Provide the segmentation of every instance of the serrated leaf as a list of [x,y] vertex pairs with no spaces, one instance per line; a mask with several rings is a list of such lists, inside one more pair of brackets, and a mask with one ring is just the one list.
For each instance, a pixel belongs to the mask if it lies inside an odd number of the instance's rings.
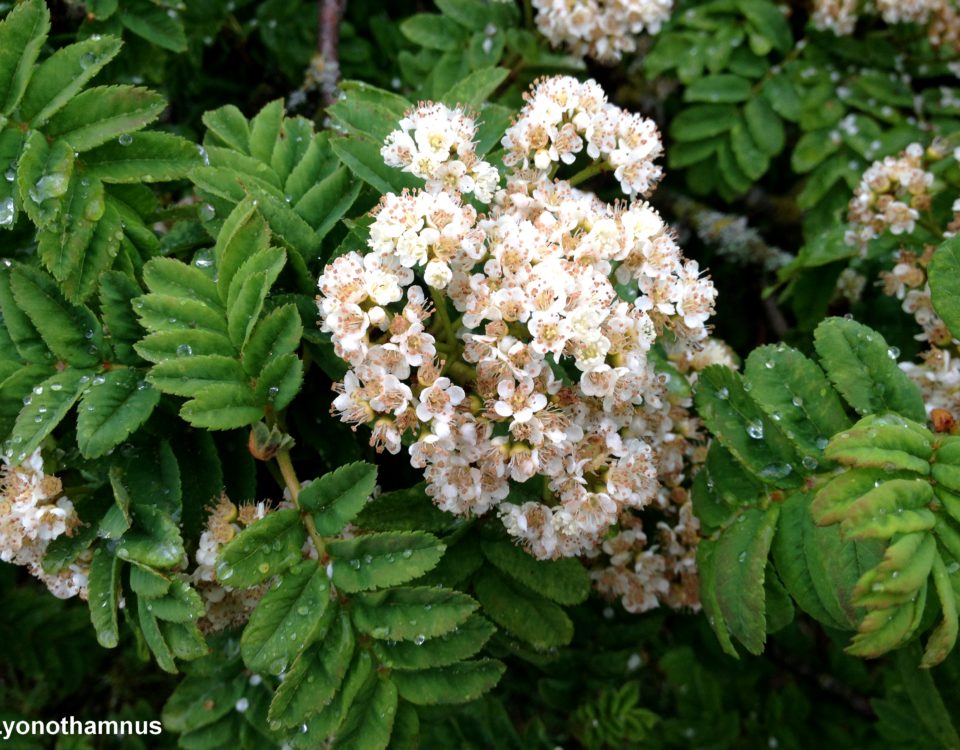
[[368,682],[366,687],[360,691],[354,700],[340,730],[333,741],[332,750],[387,750],[398,706],[397,689],[393,682],[389,680],[374,678]]
[[494,93],[507,77],[509,73],[507,69],[499,67],[486,67],[472,72],[449,89],[440,99],[447,104],[453,106],[459,105],[469,108],[476,108]]
[[152,292],[177,298],[184,297],[199,301],[215,309],[223,309],[217,289],[216,283],[198,268],[171,258],[153,258],[144,267],[143,274],[145,283]]
[[702,371],[697,387],[695,399],[698,410],[705,423],[725,448],[733,454],[743,466],[764,482],[780,487],[795,487],[799,482],[800,457],[775,420],[760,408],[745,390],[741,376],[728,368],[714,365]]
[[33,452],[63,419],[86,387],[90,376],[81,370],[69,368],[53,375],[35,386],[29,397],[31,401],[22,408],[11,433],[12,448],[14,448],[13,463],[17,464]]
[[331,535],[339,533],[346,524],[353,520],[363,507],[375,487],[377,475],[376,466],[362,462],[355,462],[341,467],[315,480],[301,490],[299,497],[300,508],[312,514],[318,531],[322,535]]
[[920,479],[891,479],[875,487],[849,505],[844,511],[841,529],[845,535],[858,538],[879,538],[888,539],[895,535],[930,530],[936,523],[936,516],[927,507],[934,498],[933,490],[929,483]]
[[212,430],[224,430],[245,427],[260,420],[264,413],[263,407],[247,384],[217,384],[201,390],[193,399],[184,404],[180,411],[180,416],[194,426]]
[[372,645],[378,660],[384,665],[392,669],[407,670],[417,670],[450,665],[476,655],[497,629],[491,623],[479,615],[473,614],[454,631],[435,638],[427,639],[420,643],[416,641],[377,641]]
[[65,195],[69,187],[74,168],[73,148],[61,140],[49,145],[43,135],[36,131],[31,131],[27,138],[18,166],[17,181],[22,201],[21,205],[33,223],[42,228],[49,226],[61,215]]
[[819,325],[814,334],[815,346],[827,375],[847,402],[858,412],[864,415],[892,411],[917,421],[926,421],[926,413],[920,391],[900,369],[889,353],[888,345],[880,334],[857,322],[841,318],[828,318]]
[[684,89],[684,101],[693,102],[720,103],[733,103],[745,101],[751,97],[751,85],[750,81],[740,76],[729,74],[717,74],[703,77],[698,79]]
[[243,349],[241,359],[244,371],[251,376],[258,376],[269,363],[286,354],[292,353],[298,348],[303,332],[303,325],[295,304],[287,304],[273,310],[259,319]]
[[[702,541],[700,547],[708,547],[717,574],[707,579],[712,588],[704,600],[705,610],[716,628],[716,621],[722,621],[725,629],[739,640],[750,653],[759,654],[763,651],[766,635],[765,599],[764,582],[768,555],[773,540],[779,514],[779,507],[774,505],[766,509],[746,509],[714,539]],[[698,561],[702,554],[698,548]]]
[[940,602],[942,614],[942,620],[928,638],[925,650],[920,664],[921,668],[930,668],[942,662],[953,649],[956,643],[960,624],[958,620],[957,603],[957,594],[950,580],[950,575],[941,555],[937,553],[932,566],[932,576],[935,588]]
[[119,558],[136,562],[148,567],[162,569],[173,568],[181,563],[185,553],[179,527],[168,512],[152,505],[147,505],[142,502],[134,508],[134,523],[130,530],[125,533],[119,543],[116,553]]
[[242,674],[231,680],[225,680],[221,674],[206,675],[201,673],[188,675],[176,687],[163,707],[162,717],[164,725],[169,731],[181,733],[192,731],[212,724],[234,710],[236,702],[243,694],[247,683],[247,676]]
[[476,595],[483,608],[484,614],[513,635],[540,650],[567,645],[572,640],[574,630],[573,624],[561,607],[519,583],[515,582],[489,568],[481,571],[474,583]]
[[338,589],[349,593],[393,586],[407,582],[431,570],[442,557],[445,546],[434,536],[425,532],[387,532],[385,533],[364,535],[350,539],[333,540],[327,544],[327,551],[334,558],[333,581]]
[[146,606],[147,610],[156,618],[166,621],[180,624],[189,623],[199,619],[204,615],[204,604],[199,594],[185,581],[181,579],[175,579],[166,593],[160,597],[147,599]]
[[107,453],[125,440],[149,419],[161,396],[144,378],[144,373],[136,369],[124,368],[109,371],[93,379],[91,387],[85,391],[78,410],[77,429],[77,443],[82,454],[88,458],[97,458]]
[[33,67],[50,30],[50,15],[45,2],[41,0],[31,0],[16,5],[0,23],[0,115],[9,115],[17,106],[33,71]]
[[432,532],[444,531],[455,522],[455,517],[437,508],[425,492],[425,484],[421,483],[410,488],[383,493],[367,502],[353,521],[359,527],[375,531],[407,531],[422,530]]
[[188,358],[195,356],[216,355],[227,357],[235,357],[237,352],[226,335],[205,330],[188,328],[162,331],[145,336],[135,347],[136,352],[145,359],[151,362],[158,363],[173,359]]
[[363,182],[354,178],[350,171],[341,167],[309,189],[293,208],[314,229],[317,243],[323,239],[344,216],[359,196]]
[[44,130],[48,137],[61,138],[79,152],[83,152],[107,142],[124,134],[141,129],[154,120],[165,109],[166,103],[162,96],[146,88],[122,85],[95,87],[81,93],[72,99],[57,113],[51,118]]
[[753,385],[752,396],[765,412],[775,419],[795,444],[808,456],[819,456],[830,437],[850,426],[850,421],[844,412],[844,407],[829,381],[815,363],[791,347],[770,345],[755,349],[748,357],[744,371],[746,379]]
[[355,654],[353,661],[341,686],[332,700],[306,722],[307,731],[300,730],[291,740],[292,746],[298,750],[312,750],[315,736],[326,738],[336,735],[354,701],[368,684],[374,669],[374,663],[369,650],[359,649]]
[[508,541],[492,541],[484,540],[481,544],[485,557],[503,573],[536,591],[541,595],[560,604],[571,605],[582,603],[589,595],[591,584],[589,574],[578,559],[564,558],[553,560],[539,560],[534,558],[517,545]]
[[86,152],[83,158],[86,174],[100,179],[106,183],[144,183],[170,181],[185,178],[192,169],[200,164],[201,157],[194,144],[176,135],[158,132],[140,132],[133,135],[126,135],[106,143]]
[[781,119],[767,101],[761,97],[752,97],[743,108],[744,121],[751,136],[758,147],[770,157],[780,153],[783,149],[785,144],[785,130]]
[[726,104],[707,104],[689,107],[680,112],[671,122],[670,129],[670,135],[678,141],[695,141],[719,135],[728,131],[737,121],[738,109],[732,105]]
[[307,648],[295,661],[275,693],[268,714],[270,721],[278,721],[286,727],[298,726],[332,700],[343,680],[354,653],[355,639],[349,617],[344,613],[340,613],[323,640]]
[[297,653],[323,636],[330,619],[325,617],[330,607],[330,586],[325,570],[313,561],[302,561],[283,574],[280,583],[265,594],[251,615],[241,638],[241,653],[246,666],[254,671],[277,673],[276,664],[283,663],[283,670],[295,657]]
[[162,574],[144,566],[134,564],[130,566],[130,587],[139,596],[151,599],[155,599],[166,595],[170,589],[173,580]]
[[216,568],[217,579],[233,588],[247,588],[258,584],[284,571],[300,559],[302,546],[307,535],[297,509],[289,508],[274,511],[245,529],[222,549]]
[[147,610],[147,599],[137,598],[137,617],[144,640],[156,659],[157,664],[163,671],[173,674],[177,673],[175,658],[161,631],[157,619]]
[[490,659],[474,660],[446,666],[411,672],[398,672],[393,675],[393,680],[397,687],[400,697],[416,705],[457,704],[474,700],[494,687],[499,681],[506,668],[501,662]]
[[405,188],[411,189],[417,187],[420,181],[408,174],[385,165],[380,154],[381,145],[366,137],[358,137],[331,139],[330,144],[334,152],[355,175],[382,193],[394,192],[399,194]]
[[149,382],[162,392],[185,397],[197,397],[205,388],[223,385],[232,385],[247,388],[245,374],[236,359],[221,355],[200,355],[166,360],[155,365],[150,371],[148,377]]
[[420,13],[409,17],[402,22],[399,27],[401,33],[411,41],[425,48],[443,51],[449,51],[457,49],[465,38],[465,34],[461,26],[449,19],[435,14]]
[[88,579],[88,602],[92,624],[99,644],[106,648],[115,648],[119,642],[119,629],[117,613],[120,594],[120,561],[104,549],[101,544],[93,552]]
[[478,604],[468,596],[459,592],[423,587],[401,587],[378,592],[358,594],[354,599],[352,618],[357,630],[379,640],[406,640],[413,641],[419,638],[433,638],[452,631],[466,620],[477,608]]
[[888,472],[905,471],[925,476],[930,473],[933,453],[933,435],[922,425],[895,414],[867,416],[849,429],[835,435],[825,449],[825,456],[844,464],[864,468],[881,468]]
[[234,277],[237,271],[249,257],[264,251],[269,247],[270,233],[265,221],[252,200],[246,199],[238,204],[224,221],[218,234],[214,250],[217,272],[217,286],[221,300],[226,304]]
[[943,320],[949,330],[955,337],[960,336],[960,236],[948,239],[939,246],[930,262],[927,270],[933,305],[937,313]]
[[60,109],[71,99],[106,65],[117,55],[122,43],[117,37],[104,36],[97,38],[93,37],[61,48],[55,52],[35,69],[20,104],[20,116],[35,128],[42,126],[48,118]]
[[280,272],[286,260],[285,252],[277,248],[269,248],[249,257],[238,269],[230,285],[227,302],[227,324],[231,340],[239,351],[245,345],[259,317],[268,293]]
[[124,26],[132,32],[153,44],[176,53],[187,51],[187,42],[182,21],[175,15],[171,15],[165,8],[149,3],[141,3],[131,10],[124,6],[120,10],[120,19]]

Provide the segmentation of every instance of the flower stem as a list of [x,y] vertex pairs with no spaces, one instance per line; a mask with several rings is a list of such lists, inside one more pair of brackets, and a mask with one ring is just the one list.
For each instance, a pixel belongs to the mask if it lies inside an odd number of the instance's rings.
[[525,28],[532,30],[534,27],[534,21],[532,4],[531,0],[523,0],[524,20]]
[[289,450],[285,449],[278,452],[276,456],[276,461],[287,488],[289,489],[292,501],[297,508],[301,510],[301,516],[309,535],[317,550],[319,560],[323,560],[325,553],[325,542],[318,532],[312,516],[300,509],[299,498],[301,486],[291,461]]
[[585,181],[605,171],[609,171],[609,165],[599,161],[589,164],[580,171],[571,177],[568,181],[571,186],[576,186]]

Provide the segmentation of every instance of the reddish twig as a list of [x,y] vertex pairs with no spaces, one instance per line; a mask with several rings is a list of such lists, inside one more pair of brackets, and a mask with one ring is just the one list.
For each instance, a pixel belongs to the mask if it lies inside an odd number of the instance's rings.
[[319,0],[318,33],[318,40],[317,47],[322,67],[319,82],[324,108],[336,101],[337,93],[337,85],[340,79],[339,54],[340,23],[344,14],[346,6],[346,0]]

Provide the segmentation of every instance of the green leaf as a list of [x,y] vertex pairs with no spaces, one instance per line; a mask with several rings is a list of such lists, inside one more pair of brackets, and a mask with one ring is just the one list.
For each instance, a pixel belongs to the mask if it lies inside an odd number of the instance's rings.
[[786,120],[797,122],[803,113],[803,102],[795,88],[786,74],[780,74],[769,77],[763,84],[762,93],[774,111]]
[[737,121],[738,111],[736,107],[728,104],[707,104],[689,107],[680,112],[671,122],[670,129],[671,136],[679,141],[693,141],[707,138],[727,132]]
[[300,559],[302,546],[307,536],[297,509],[291,508],[273,511],[244,530],[223,548],[216,569],[217,579],[233,588],[245,588],[256,585],[284,571]]
[[303,325],[295,304],[286,304],[261,317],[255,326],[242,352],[242,363],[244,371],[250,376],[258,376],[267,365],[284,355],[291,353],[298,348],[303,332]]
[[117,613],[121,589],[120,580],[120,561],[104,549],[103,545],[98,545],[93,553],[88,580],[88,602],[92,624],[99,644],[106,648],[115,648],[119,642],[119,629]]
[[216,309],[223,309],[215,282],[200,269],[171,258],[153,258],[144,267],[143,274],[145,283],[152,292],[178,298],[187,298],[196,300]]
[[940,601],[943,618],[929,638],[920,664],[921,668],[930,668],[942,662],[954,648],[960,628],[960,621],[958,617],[956,595],[950,579],[949,573],[940,553],[936,553],[932,567],[932,576],[937,594]]
[[169,513],[154,506],[142,504],[142,502],[134,508],[134,523],[130,530],[124,534],[117,548],[116,554],[120,559],[133,561],[152,568],[167,569],[175,567],[181,563],[185,553],[179,527]]
[[770,163],[769,159],[763,151],[757,146],[744,123],[740,121],[734,125],[730,132],[730,147],[732,151],[737,165],[749,179],[755,181],[760,179],[768,170]]
[[284,112],[284,104],[282,99],[275,99],[263,107],[251,121],[250,126],[249,152],[252,157],[266,164],[270,164],[279,135]]
[[159,401],[160,393],[145,380],[141,371],[129,368],[109,371],[93,379],[91,386],[85,393],[78,409],[77,430],[77,443],[82,454],[88,458],[97,458],[107,453],[125,440],[148,419]]
[[47,124],[44,130],[48,137],[61,138],[79,152],[83,152],[107,142],[124,134],[141,129],[154,120],[167,105],[162,96],[146,88],[121,85],[95,87],[79,94],[68,102]]
[[752,97],[744,107],[743,112],[745,122],[750,135],[759,148],[769,156],[774,156],[783,150],[785,143],[785,131],[782,121],[768,102],[760,97]]
[[18,4],[0,23],[0,115],[8,115],[17,107],[33,71],[34,65],[50,30],[50,15],[45,2],[41,0],[31,0]]
[[708,547],[711,558],[710,563],[719,574],[707,578],[712,589],[704,599],[704,608],[716,629],[716,621],[722,621],[726,629],[741,642],[750,653],[759,654],[763,651],[766,635],[765,597],[764,584],[768,554],[773,540],[779,514],[779,507],[775,505],[765,509],[746,509],[714,539],[704,540],[698,549],[698,564],[702,556],[701,548]]
[[815,346],[827,374],[845,400],[860,414],[873,414],[888,411],[897,412],[910,419],[926,422],[926,413],[920,391],[898,367],[884,339],[880,334],[857,322],[841,318],[828,318],[819,325],[814,334]]
[[291,744],[298,750],[311,750],[314,746],[314,737],[326,738],[337,735],[339,729],[357,697],[369,684],[374,668],[374,663],[369,650],[357,649],[353,661],[341,686],[332,700],[306,722],[307,728],[306,733],[300,726],[300,730],[291,740]]
[[232,680],[225,680],[221,674],[191,674],[178,684],[163,707],[162,717],[165,728],[172,732],[182,733],[195,730],[212,724],[235,710],[236,701],[243,695],[247,682],[247,675],[240,675]]
[[434,536],[425,532],[387,532],[379,534],[370,534],[348,539],[333,540],[327,544],[327,550],[334,559],[333,580],[338,589],[348,593],[393,586],[407,582],[431,570],[442,557],[445,546]]
[[314,228],[317,242],[323,239],[344,216],[357,199],[363,186],[361,181],[354,178],[348,169],[341,167],[321,180],[307,191],[294,207],[295,211],[306,220],[309,225]]
[[722,103],[733,103],[745,101],[751,97],[751,81],[736,75],[728,74],[707,75],[695,81],[684,89],[684,101],[691,102]]
[[353,462],[325,475],[303,487],[299,496],[300,507],[312,514],[318,531],[322,535],[333,535],[339,533],[345,525],[354,519],[360,511],[373,491],[376,484],[377,472],[376,466],[362,462]]
[[313,561],[303,561],[284,573],[279,583],[265,594],[251,615],[241,638],[241,652],[245,664],[252,670],[276,674],[285,669],[300,651],[322,637],[330,621],[325,616],[330,607],[330,587],[326,572]]
[[355,646],[355,638],[349,618],[345,613],[340,613],[323,640],[307,648],[295,661],[278,688],[271,703],[268,716],[271,721],[278,721],[285,727],[298,726],[332,699],[343,680],[352,658]]
[[881,543],[871,541],[843,540],[838,526],[822,527],[815,526],[811,516],[809,495],[794,493],[783,503],[772,550],[778,573],[792,596],[801,608],[826,626],[840,630],[854,630],[861,615],[852,602],[854,587],[863,574],[880,560]]
[[930,672],[918,669],[918,648],[912,647],[897,652],[893,658],[896,670],[913,710],[913,715],[926,730],[941,743],[943,748],[960,748],[960,736],[955,729],[951,715],[946,707]]
[[340,730],[333,741],[332,750],[387,750],[398,706],[397,688],[391,680],[374,678],[362,689],[354,700]]
[[61,48],[55,52],[34,70],[19,107],[21,117],[35,128],[42,126],[48,119],[71,99],[106,65],[117,55],[123,42],[115,37],[103,36],[98,38],[93,37]]
[[519,583],[515,582],[488,568],[481,571],[475,580],[475,591],[486,615],[510,633],[540,650],[567,645],[573,637],[573,624],[561,607]]
[[780,487],[794,487],[799,483],[800,458],[776,421],[759,407],[746,391],[741,376],[725,367],[714,365],[702,371],[697,387],[695,399],[698,410],[706,425],[726,449],[732,453],[741,464],[764,482]]
[[86,387],[90,376],[79,370],[69,368],[53,375],[35,386],[29,397],[30,401],[22,409],[13,428],[11,438],[15,451],[11,460],[15,464],[19,463],[34,451],[63,419]]
[[788,23],[784,14],[776,4],[762,0],[738,0],[737,4],[752,26],[778,51],[785,54],[793,48],[793,37]]
[[50,146],[43,135],[36,131],[30,131],[17,169],[17,180],[22,199],[22,205],[33,223],[41,228],[49,226],[60,215],[65,195],[69,186],[74,167],[74,158],[73,149],[64,141],[56,141]]
[[125,6],[120,9],[120,19],[124,26],[132,32],[153,44],[176,53],[187,51],[187,42],[182,21],[174,15],[170,15],[166,8],[150,3],[142,3],[137,5],[135,9],[129,9]]
[[177,669],[174,656],[161,631],[157,620],[147,608],[147,603],[151,600],[137,598],[137,617],[144,640],[156,659],[157,664],[163,671],[173,674],[177,673]]
[[166,595],[171,588],[172,580],[166,576],[149,568],[134,564],[130,568],[130,587],[139,596],[151,599],[155,599]]
[[475,661],[468,661],[444,667],[439,667],[413,672],[397,672],[391,675],[401,697],[416,705],[455,704],[468,702],[478,698],[497,684],[505,671],[505,666],[500,662],[489,658]]
[[399,27],[401,33],[411,41],[428,49],[444,51],[456,50],[466,38],[463,28],[450,19],[434,14],[420,13],[409,17],[402,22]]
[[286,260],[286,254],[279,248],[269,248],[249,257],[238,269],[230,285],[227,303],[227,322],[230,338],[239,351],[245,345],[259,317],[268,293],[280,272]]
[[361,528],[377,531],[405,531],[422,530],[432,532],[439,532],[448,529],[455,521],[455,517],[440,510],[425,493],[425,484],[421,483],[410,488],[383,493],[369,500],[364,506],[353,522]]
[[180,411],[180,416],[194,426],[211,430],[224,430],[245,427],[263,419],[264,408],[248,385],[219,384],[201,390],[192,400],[183,405]]
[[216,261],[217,277],[216,285],[222,302],[227,304],[233,280],[238,270],[247,259],[268,249],[270,240],[270,231],[263,217],[251,199],[245,199],[238,203],[224,221],[218,233],[214,251]]
[[156,388],[165,393],[188,397],[197,397],[207,388],[222,385],[232,385],[247,388],[245,375],[239,364],[234,358],[220,355],[199,355],[166,360],[154,366],[149,372],[148,379]]
[[405,188],[411,189],[423,185],[421,181],[402,171],[386,166],[380,153],[381,145],[369,138],[358,136],[349,138],[335,138],[330,141],[331,148],[346,166],[358,177],[381,193],[395,192],[400,193]]
[[414,641],[376,641],[372,646],[379,662],[392,669],[407,670],[417,670],[450,665],[474,656],[497,630],[491,623],[479,615],[473,614],[454,631],[435,638],[427,639],[422,642]]
[[150,599],[146,605],[148,611],[155,617],[165,621],[182,624],[191,622],[200,618],[204,615],[204,603],[200,596],[188,583],[181,579],[176,579],[171,584],[167,593],[160,597]]
[[134,135],[125,135],[84,153],[84,165],[88,176],[99,178],[107,183],[144,183],[170,181],[185,178],[192,169],[200,164],[200,155],[195,145],[183,138],[168,133],[152,132],[141,132]]
[[477,608],[477,603],[468,596],[459,592],[426,587],[401,587],[378,592],[358,594],[354,599],[352,618],[357,630],[379,640],[397,641],[401,640],[414,641],[420,638],[433,638],[450,632],[463,623]]
[[960,237],[953,237],[942,243],[935,252],[927,270],[934,308],[954,337],[960,336]]
[[543,596],[560,604],[569,605],[580,604],[588,597],[591,586],[589,574],[579,560],[572,558],[563,558],[555,560],[538,560],[534,558],[517,545],[509,541],[491,541],[483,540],[482,547],[485,557],[503,573],[534,590]]
[[804,467],[817,469],[818,459],[831,436],[849,427],[850,421],[845,414],[843,405],[834,389],[818,366],[798,351],[790,347],[768,345],[754,350],[747,359],[744,376],[753,387],[751,396],[771,418],[775,419],[791,439],[809,459],[804,458]]
[[488,67],[476,70],[450,88],[442,97],[442,101],[451,106],[459,105],[470,108],[476,108],[494,93],[510,72],[506,69],[498,67]]

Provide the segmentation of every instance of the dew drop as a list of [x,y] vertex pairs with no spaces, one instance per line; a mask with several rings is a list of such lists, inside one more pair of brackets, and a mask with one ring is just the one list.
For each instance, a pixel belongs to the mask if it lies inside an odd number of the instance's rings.
[[132,144],[133,140],[133,136],[128,133],[120,135],[118,139],[118,143],[123,146],[128,146]]
[[764,436],[764,428],[762,422],[758,420],[754,420],[749,423],[746,430],[748,435],[753,439],[761,440]]

